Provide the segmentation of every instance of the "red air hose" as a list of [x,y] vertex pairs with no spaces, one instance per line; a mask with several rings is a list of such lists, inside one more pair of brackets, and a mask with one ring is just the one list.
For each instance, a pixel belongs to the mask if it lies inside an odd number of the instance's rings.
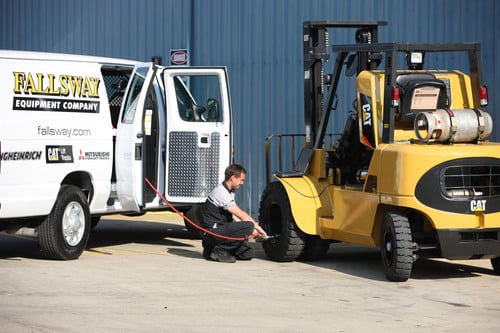
[[[245,238],[236,238],[218,234],[208,230],[198,225],[192,221],[183,214],[172,205],[155,187],[149,180],[148,178],[144,178],[149,187],[161,198],[163,202],[169,206],[172,210],[184,219],[193,226],[200,230],[201,231],[216,237],[235,241],[243,241],[247,239]],[[254,235],[253,234],[248,237],[253,239]]]

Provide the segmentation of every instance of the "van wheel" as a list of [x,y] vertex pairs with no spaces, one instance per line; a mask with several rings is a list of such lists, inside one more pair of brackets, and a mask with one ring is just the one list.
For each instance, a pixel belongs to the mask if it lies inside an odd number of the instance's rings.
[[90,213],[87,198],[79,188],[71,185],[62,185],[55,204],[51,212],[38,228],[38,236],[42,251],[48,258],[65,260],[69,260],[78,258],[86,247],[90,232]]
[[184,223],[186,228],[193,236],[197,238],[201,238],[201,231],[197,228],[194,226],[187,220],[188,219],[197,225],[200,226],[201,222],[202,205],[197,205],[193,206],[188,210],[185,212],[186,219],[184,219]]
[[266,255],[272,260],[284,262],[296,260],[300,256],[304,249],[305,245],[304,237],[298,228],[293,218],[287,193],[281,183],[277,182],[273,182],[268,185],[263,193],[260,204],[260,214],[259,218],[261,225],[268,234],[277,236],[262,243]]
[[495,274],[500,275],[500,257],[495,257],[497,258],[492,258],[490,259],[493,269],[495,273]]
[[391,281],[400,282],[406,281],[410,277],[413,262],[412,239],[410,226],[407,217],[397,212],[389,212],[385,213],[381,231],[381,253],[382,261],[387,279]]

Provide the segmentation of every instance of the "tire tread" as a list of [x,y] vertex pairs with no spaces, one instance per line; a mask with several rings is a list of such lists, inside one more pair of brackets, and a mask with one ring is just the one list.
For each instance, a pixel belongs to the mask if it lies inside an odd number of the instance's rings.
[[[382,259],[386,276],[390,281],[401,282],[406,281],[410,277],[413,263],[413,247],[411,231],[408,218],[396,212],[387,212],[384,221],[384,225],[383,229],[393,227],[395,248],[393,250],[394,259],[390,264],[385,256],[385,241],[382,239],[381,244]],[[383,238],[384,233],[384,229],[381,233]]]
[[260,221],[262,222],[266,214],[265,210],[269,202],[267,201],[276,201],[279,205],[283,214],[282,218],[286,225],[282,226],[280,239],[278,241],[274,240],[267,241],[263,243],[263,247],[266,254],[269,258],[276,261],[285,262],[294,261],[300,256],[304,249],[305,243],[302,234],[295,223],[292,215],[288,196],[282,184],[278,182],[271,182],[266,188],[262,195],[260,206]]

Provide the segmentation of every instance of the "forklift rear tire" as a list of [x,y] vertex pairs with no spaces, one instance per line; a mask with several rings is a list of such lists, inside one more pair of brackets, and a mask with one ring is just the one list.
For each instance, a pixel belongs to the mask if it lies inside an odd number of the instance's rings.
[[327,257],[327,254],[331,241],[322,239],[318,236],[306,236],[305,241],[305,245],[303,251],[298,259],[304,261],[311,261],[323,259]]
[[495,274],[500,275],[500,257],[490,258],[491,264],[492,266],[495,273]]
[[291,210],[288,196],[282,184],[278,182],[273,182],[268,184],[262,195],[260,206],[260,214],[259,218],[261,225],[268,234],[276,236],[275,238],[263,242],[263,247],[266,254],[271,260],[282,262],[295,261],[302,253],[305,246],[305,240],[303,235],[295,223]]
[[386,212],[383,220],[381,232],[381,255],[385,273],[388,280],[396,282],[404,282],[410,278],[413,262],[412,239],[410,225],[407,217],[397,212]]
[[53,259],[66,260],[76,259],[81,255],[87,244],[90,233],[90,212],[88,202],[84,194],[78,187],[70,185],[62,185],[56,201],[51,212],[38,228],[38,236],[42,251],[46,257]]

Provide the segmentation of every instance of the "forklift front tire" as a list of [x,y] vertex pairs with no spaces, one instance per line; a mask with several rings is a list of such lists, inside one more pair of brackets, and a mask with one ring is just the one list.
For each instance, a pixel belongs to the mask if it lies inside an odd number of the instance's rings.
[[303,234],[296,224],[292,213],[288,196],[283,186],[280,182],[273,182],[268,184],[261,198],[259,219],[261,225],[268,234],[275,236],[274,238],[263,242],[263,247],[266,254],[271,260],[282,262],[295,261],[302,253],[305,246],[305,240]]

